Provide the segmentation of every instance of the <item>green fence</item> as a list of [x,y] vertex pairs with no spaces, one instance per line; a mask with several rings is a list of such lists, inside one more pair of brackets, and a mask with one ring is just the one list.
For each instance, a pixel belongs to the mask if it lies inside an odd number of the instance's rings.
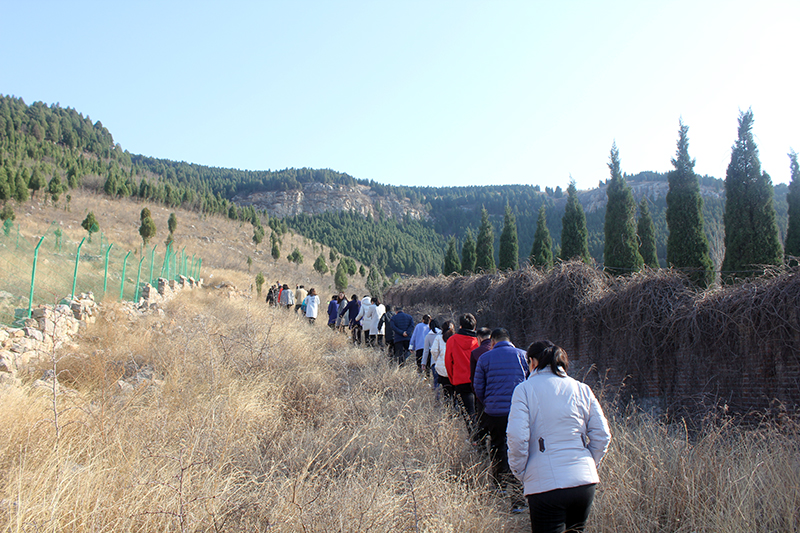
[[151,245],[143,249],[126,250],[108,241],[103,233],[97,233],[78,242],[66,240],[62,230],[54,223],[40,236],[32,237],[21,235],[17,224],[5,223],[0,232],[0,324],[10,325],[22,318],[28,318],[31,308],[42,303],[53,304],[71,296],[91,291],[96,299],[138,300],[141,283],[153,282],[158,278],[177,279],[181,276],[199,278],[202,261],[198,258],[172,246]]

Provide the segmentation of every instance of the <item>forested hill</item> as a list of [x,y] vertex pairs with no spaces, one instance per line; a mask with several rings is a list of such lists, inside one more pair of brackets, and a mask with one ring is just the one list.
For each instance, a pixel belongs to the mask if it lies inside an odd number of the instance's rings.
[[[468,229],[476,236],[482,207],[487,209],[495,230],[495,256],[497,252],[504,211],[507,204],[516,217],[521,262],[528,258],[532,245],[539,208],[544,204],[556,254],[560,245],[561,223],[567,196],[561,187],[541,190],[538,185],[495,185],[464,187],[398,187],[378,183],[328,169],[295,169],[252,171],[211,167],[132,154],[123,150],[104,126],[70,108],[36,102],[29,106],[20,97],[0,96],[0,204],[22,203],[39,192],[56,197],[74,187],[92,188],[112,196],[134,196],[150,201],[215,213],[252,223],[255,227],[284,225],[385,272],[419,275],[440,273],[447,241],[453,235],[460,245]],[[665,261],[667,229],[665,220],[667,175],[645,172],[625,176],[637,199],[647,196],[655,226],[658,257],[663,266]],[[706,227],[714,262],[721,263],[723,250],[724,181],[706,176],[701,179]],[[597,188],[577,193],[586,213],[590,252],[597,262],[602,262],[606,193],[605,176],[600,176]],[[786,185],[775,186],[775,203],[781,236],[785,235],[787,218]]]

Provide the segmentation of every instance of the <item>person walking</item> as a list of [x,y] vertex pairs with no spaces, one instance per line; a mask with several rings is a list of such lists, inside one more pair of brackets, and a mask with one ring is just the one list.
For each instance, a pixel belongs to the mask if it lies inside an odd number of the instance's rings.
[[443,322],[440,332],[436,334],[434,339],[431,344],[430,351],[433,369],[437,376],[436,382],[442,387],[442,392],[445,404],[452,404],[453,394],[453,388],[450,381],[445,364],[446,344],[449,339],[455,332],[453,321],[448,321]]
[[383,348],[384,342],[384,330],[380,324],[380,318],[385,314],[386,310],[385,306],[380,301],[379,297],[373,297],[371,300],[371,304],[366,316],[365,317],[365,329],[369,336],[369,345],[376,347]]
[[506,431],[513,392],[517,385],[526,379],[528,372],[525,356],[511,343],[508,331],[502,327],[491,331],[490,342],[491,348],[478,358],[473,383],[476,399],[483,407],[483,413],[480,419],[481,425],[490,438],[490,457],[492,461],[492,474],[497,484],[502,485],[509,473],[506,443]]
[[360,327],[356,320],[356,316],[360,313],[361,304],[356,294],[353,294],[351,300],[346,306],[344,312],[348,314],[349,320],[348,324],[352,334],[352,339],[354,344],[360,344],[360,333],[359,331]]
[[398,307],[397,312],[392,318],[390,322],[390,326],[393,330],[394,342],[394,356],[395,360],[399,365],[403,365],[406,359],[411,335],[413,334],[414,324],[413,317],[402,310],[402,307]]
[[438,385],[438,374],[433,370],[434,360],[431,354],[430,350],[433,342],[436,338],[437,334],[441,334],[441,330],[436,319],[431,319],[428,325],[429,327],[429,331],[424,340],[422,360],[421,365],[426,375],[430,374],[432,379],[432,387],[435,389]]
[[508,460],[511,471],[524,485],[524,493],[528,500],[532,532],[583,531],[589,515],[599,477],[597,470],[608,448],[611,436],[607,420],[591,388],[567,375],[569,363],[566,351],[546,341],[532,344],[526,352],[531,376],[513,391],[507,429]]
[[311,288],[308,293],[305,299],[306,304],[305,313],[306,318],[308,318],[310,323],[314,324],[316,319],[318,315],[320,304],[320,299],[316,292],[314,288]]
[[331,329],[335,328],[337,317],[338,319],[338,313],[339,307],[338,298],[336,294],[331,296],[331,301],[329,302],[327,311],[328,315],[328,325]]
[[422,357],[424,350],[424,341],[425,337],[430,331],[429,324],[431,316],[425,313],[422,318],[422,322],[418,323],[415,327],[411,336],[409,347],[410,350],[415,353],[416,365],[418,373],[422,373]]
[[294,308],[295,314],[300,309],[308,293],[305,289],[303,285],[297,285],[295,292],[295,310]]
[[289,289],[288,284],[284,284],[282,290],[280,294],[280,302],[282,306],[288,310],[291,310],[295,303],[294,297],[294,293]]
[[379,320],[379,329],[383,329],[386,347],[388,356],[392,358],[394,351],[394,333],[390,325],[391,318],[394,316],[390,305],[386,305],[384,313]]
[[470,312],[459,317],[459,330],[446,342],[445,366],[458,403],[463,411],[464,418],[471,436],[474,430],[474,395],[470,378],[470,360],[471,352],[479,346],[475,329],[476,325],[476,319]]

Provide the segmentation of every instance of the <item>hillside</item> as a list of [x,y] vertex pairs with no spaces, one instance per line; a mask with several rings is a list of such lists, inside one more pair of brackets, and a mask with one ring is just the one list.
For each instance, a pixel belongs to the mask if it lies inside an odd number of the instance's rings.
[[[505,205],[509,205],[517,220],[520,262],[524,262],[530,252],[539,208],[544,204],[556,254],[560,246],[561,222],[566,198],[561,188],[543,190],[537,185],[493,185],[465,187],[393,187],[328,169],[295,169],[251,171],[210,167],[131,154],[121,148],[100,121],[93,122],[73,109],[36,102],[28,107],[21,99],[4,96],[0,98],[0,203],[15,200],[20,206],[33,194],[58,196],[77,188],[102,193],[114,198],[130,198],[206,214],[217,214],[255,226],[289,226],[302,234],[355,259],[389,277],[395,274],[427,275],[440,273],[447,240],[454,235],[460,244],[468,229],[476,234],[482,206],[486,208],[494,225],[496,255]],[[666,174],[646,172],[626,176],[637,201],[646,195],[650,200],[660,264],[665,267],[667,229],[665,219],[667,183]],[[714,262],[719,265],[724,254],[724,182],[705,175],[701,180],[707,234]],[[597,188],[578,192],[586,213],[590,252],[597,263],[602,263],[606,195],[603,175]],[[787,222],[786,185],[775,186],[775,204],[781,239],[785,234]]]

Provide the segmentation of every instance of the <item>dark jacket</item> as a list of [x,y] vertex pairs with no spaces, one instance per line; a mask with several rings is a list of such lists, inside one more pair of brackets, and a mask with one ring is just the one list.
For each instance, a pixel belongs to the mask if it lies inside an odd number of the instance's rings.
[[526,379],[528,371],[523,352],[507,341],[502,341],[495,344],[494,348],[481,356],[477,364],[473,384],[476,396],[484,403],[484,412],[491,416],[505,416],[509,414],[513,394],[515,387]]
[[470,361],[470,381],[474,383],[474,376],[477,364],[480,357],[491,349],[491,338],[483,340],[478,347],[471,352]]
[[358,314],[360,310],[361,305],[360,300],[356,299],[352,299],[347,305],[342,313],[348,312],[349,322],[350,327],[352,327],[357,323],[355,318]]
[[338,315],[338,311],[339,305],[337,300],[333,299],[329,302],[328,311],[328,324],[335,324]]
[[[392,317],[390,321],[390,326],[394,333],[394,342],[409,341],[413,333],[414,325],[413,317],[402,311],[400,311]],[[406,337],[402,336],[404,332],[408,333]]]
[[393,344],[394,340],[394,333],[390,325],[390,321],[394,315],[390,312],[385,312],[379,320],[378,329],[384,328],[384,339],[387,344]]

